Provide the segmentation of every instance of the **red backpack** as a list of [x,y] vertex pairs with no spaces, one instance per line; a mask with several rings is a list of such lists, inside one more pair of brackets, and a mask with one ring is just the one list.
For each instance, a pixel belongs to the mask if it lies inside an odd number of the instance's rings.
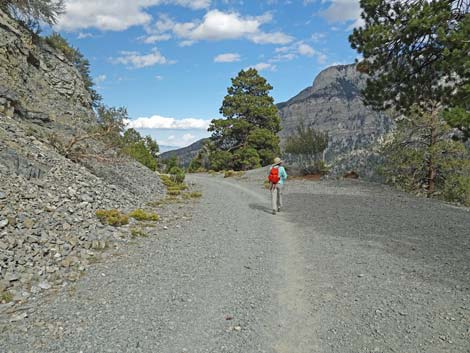
[[272,184],[277,184],[280,180],[279,172],[279,168],[277,167],[272,167],[269,174],[268,179]]

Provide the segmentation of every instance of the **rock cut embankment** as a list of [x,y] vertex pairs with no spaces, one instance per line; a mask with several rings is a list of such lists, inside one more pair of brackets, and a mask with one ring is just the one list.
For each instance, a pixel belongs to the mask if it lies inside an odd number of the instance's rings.
[[[135,161],[123,159],[107,161],[89,159],[76,163],[66,158],[58,152],[51,142],[51,136],[60,136],[66,139],[82,132],[96,124],[90,96],[78,71],[63,55],[45,43],[0,10],[0,313],[16,302],[27,301],[43,290],[77,280],[86,269],[104,250],[130,238],[129,230],[125,227],[120,229],[101,224],[95,215],[97,209],[118,209],[127,211],[143,206],[148,202],[162,197],[164,189],[157,175]],[[90,142],[96,150],[99,143]]]

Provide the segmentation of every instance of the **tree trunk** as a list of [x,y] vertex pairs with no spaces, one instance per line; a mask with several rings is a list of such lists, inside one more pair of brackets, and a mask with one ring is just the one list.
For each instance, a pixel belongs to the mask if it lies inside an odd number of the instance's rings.
[[433,148],[436,144],[438,142],[437,133],[439,121],[439,105],[437,104],[432,107],[431,113],[431,121],[429,141],[429,149],[430,155],[429,153],[428,168],[428,174],[427,197],[429,198],[435,193],[436,189],[437,167],[435,164],[435,158]]

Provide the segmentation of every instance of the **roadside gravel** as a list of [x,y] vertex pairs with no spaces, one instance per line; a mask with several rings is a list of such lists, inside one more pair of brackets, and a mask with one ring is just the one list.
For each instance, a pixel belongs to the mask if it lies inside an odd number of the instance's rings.
[[269,212],[269,195],[262,187],[263,170],[241,179],[226,179],[202,175],[189,177],[204,193],[200,202],[183,206],[174,205],[166,209],[166,223],[161,222],[149,237],[122,251],[122,255],[95,265],[75,287],[62,290],[23,320],[0,327],[0,352],[36,352],[149,352],[167,353],[196,352],[361,353],[379,352],[470,353],[470,214],[467,210],[398,193],[385,187],[355,182],[316,182],[292,181],[287,185],[285,210],[274,217]]

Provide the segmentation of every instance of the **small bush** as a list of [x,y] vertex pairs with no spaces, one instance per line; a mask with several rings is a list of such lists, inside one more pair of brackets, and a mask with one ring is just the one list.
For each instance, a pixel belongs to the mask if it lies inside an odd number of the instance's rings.
[[224,178],[235,177],[241,177],[245,174],[244,173],[243,171],[237,171],[229,170],[224,172]]
[[450,201],[458,202],[466,206],[470,206],[470,177],[466,176],[453,175],[446,180],[444,189],[443,196],[445,200]]
[[166,175],[161,175],[160,178],[163,184],[168,187],[175,186],[175,183],[172,181],[170,176]]
[[202,197],[202,193],[200,192],[192,192],[189,194],[191,198],[198,198]]
[[164,202],[165,201],[159,200],[157,201],[153,201],[146,203],[146,206],[156,208],[156,207],[160,207]]
[[155,213],[148,213],[145,211],[141,209],[137,209],[135,210],[129,214],[129,216],[139,221],[157,221],[159,220],[159,216]]
[[118,210],[117,209],[113,209],[111,210],[97,210],[95,214],[102,223],[117,227],[120,226],[125,225],[129,223],[129,219],[128,216],[122,213]]
[[302,167],[302,174],[305,175],[313,175],[317,174],[324,175],[328,174],[330,172],[330,168],[325,162],[321,160],[317,160],[310,164],[304,164]]
[[175,196],[179,196],[181,193],[182,192],[178,189],[170,189],[172,188],[168,189],[167,193],[169,194],[167,195]]
[[175,184],[167,188],[170,192],[172,190],[183,191],[188,189],[188,186],[185,184]]
[[8,303],[12,301],[13,300],[13,296],[11,292],[6,291],[0,294],[0,302],[4,303]]
[[271,185],[272,184],[268,181],[270,180],[265,180],[263,184],[263,187],[266,189],[270,189]]
[[148,237],[148,234],[140,228],[132,228],[131,230],[131,234],[132,238],[144,237]]
[[183,183],[185,178],[185,173],[183,169],[175,166],[176,167],[172,167],[169,171],[169,173],[173,182],[179,184]]

